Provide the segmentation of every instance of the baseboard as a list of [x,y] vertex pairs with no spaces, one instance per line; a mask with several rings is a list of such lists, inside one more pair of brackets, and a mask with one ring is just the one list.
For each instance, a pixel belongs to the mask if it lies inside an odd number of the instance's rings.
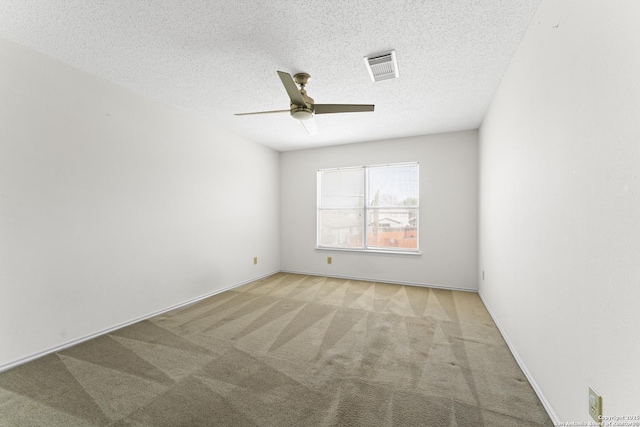
[[184,302],[173,305],[136,318],[116,325],[64,343],[2,365],[0,365],[0,372],[8,370],[23,364],[39,358],[65,349],[89,340],[114,331],[130,325],[162,314],[170,311],[188,306],[215,295],[244,285],[251,282],[270,276],[280,271],[276,270],[267,274],[257,277],[219,289]]
[[507,335],[505,331],[484,298],[481,292],[478,293],[482,301],[501,334],[516,361],[521,369],[537,395],[549,416],[555,425],[560,425],[561,421],[540,387],[520,356]]
[[396,281],[376,278],[353,276],[345,276],[330,274],[310,272],[291,270],[282,270],[279,272],[286,273],[315,276],[339,278],[340,279],[355,280],[375,282],[388,283],[413,286],[433,288],[477,293],[477,288],[456,287],[436,284],[431,284],[403,281]]

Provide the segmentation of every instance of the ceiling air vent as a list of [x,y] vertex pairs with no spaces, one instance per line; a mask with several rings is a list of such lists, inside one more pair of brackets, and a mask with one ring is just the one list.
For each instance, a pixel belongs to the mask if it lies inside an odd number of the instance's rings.
[[369,74],[373,82],[395,78],[399,77],[395,50],[384,54],[364,58]]

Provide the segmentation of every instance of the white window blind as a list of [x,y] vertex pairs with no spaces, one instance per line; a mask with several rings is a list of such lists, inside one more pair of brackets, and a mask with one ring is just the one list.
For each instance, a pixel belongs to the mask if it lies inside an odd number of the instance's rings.
[[419,166],[417,162],[396,164],[318,170],[318,248],[336,248],[356,250],[414,252],[418,252],[418,217],[419,209],[418,198]]

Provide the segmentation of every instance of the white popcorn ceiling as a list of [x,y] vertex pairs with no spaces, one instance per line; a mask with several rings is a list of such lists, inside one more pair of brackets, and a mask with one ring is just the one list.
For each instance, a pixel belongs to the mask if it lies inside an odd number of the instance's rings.
[[[258,1],[80,0],[3,0],[0,4],[0,36],[6,38],[162,102],[191,111],[246,138],[281,151],[479,128],[486,110],[541,0],[352,0],[299,1],[287,0]],[[316,103],[374,103],[374,113],[327,114],[315,116],[319,134],[312,136],[288,113],[237,117],[233,113],[287,109],[290,103],[276,70],[294,73],[304,71],[312,76],[306,90]],[[397,51],[399,79],[371,83],[362,57],[393,49]]]

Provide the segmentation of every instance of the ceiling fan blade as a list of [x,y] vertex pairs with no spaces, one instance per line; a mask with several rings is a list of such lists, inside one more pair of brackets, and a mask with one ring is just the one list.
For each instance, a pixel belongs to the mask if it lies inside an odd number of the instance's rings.
[[301,106],[306,106],[304,99],[301,94],[292,76],[288,73],[280,71],[277,71],[284,86],[287,92],[292,103]]
[[243,113],[239,113],[233,114],[237,116],[250,115],[269,114],[275,113],[290,112],[290,110],[288,109],[286,110],[275,110],[269,111],[255,112]]
[[315,104],[314,107],[315,114],[341,113],[354,112],[365,112],[374,111],[374,105],[362,104]]
[[309,118],[311,119],[304,120],[300,120],[300,121],[310,135],[316,135],[317,133],[317,128],[315,122],[313,118]]

